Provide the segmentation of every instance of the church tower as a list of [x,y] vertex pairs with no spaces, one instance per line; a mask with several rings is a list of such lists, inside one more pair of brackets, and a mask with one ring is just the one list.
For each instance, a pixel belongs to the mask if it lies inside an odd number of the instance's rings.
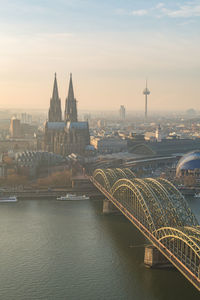
[[75,98],[74,97],[74,93],[72,79],[72,74],[70,74],[70,80],[69,85],[68,96],[66,100],[65,107],[65,112],[64,119],[67,123],[67,121],[73,122],[77,122],[77,102]]
[[61,122],[62,120],[61,103],[61,101],[59,97],[58,90],[56,74],[55,72],[55,76],[53,90],[52,98],[50,100],[50,105],[48,117],[48,121],[51,122]]

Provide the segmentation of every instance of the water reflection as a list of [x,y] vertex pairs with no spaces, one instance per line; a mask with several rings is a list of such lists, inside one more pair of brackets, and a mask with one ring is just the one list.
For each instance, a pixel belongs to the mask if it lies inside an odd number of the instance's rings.
[[[140,246],[147,243],[141,233],[127,220],[122,216],[106,216],[102,214],[102,203],[98,201],[86,201],[79,203],[48,201],[36,201],[20,201],[13,205],[1,205],[0,214],[1,241],[0,246],[1,253],[0,260],[0,299],[7,300],[15,299],[19,300],[52,299],[89,300],[98,299],[121,300],[125,299],[144,300],[159,300],[180,299],[185,300],[189,298],[193,300],[199,299],[199,293],[178,271],[170,270],[158,270],[146,269],[143,264],[144,248]],[[197,214],[200,215],[199,204],[196,200],[190,204],[195,208]]]

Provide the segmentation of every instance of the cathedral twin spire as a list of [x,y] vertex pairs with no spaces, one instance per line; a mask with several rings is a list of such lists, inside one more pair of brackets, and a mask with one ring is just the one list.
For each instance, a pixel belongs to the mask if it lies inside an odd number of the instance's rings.
[[74,93],[72,79],[72,74],[70,74],[70,79],[68,93],[68,97],[66,98],[65,109],[64,120],[66,121],[77,122],[77,108],[76,99],[74,97]]
[[61,101],[59,97],[58,90],[56,74],[55,72],[55,76],[53,90],[52,98],[50,100],[50,105],[48,118],[49,122],[61,122],[62,120],[61,103]]
[[[72,74],[70,74],[70,80],[69,85],[68,96],[66,99],[64,116],[64,120],[65,122],[69,121],[73,122],[77,122],[77,106],[76,102],[77,102],[74,96],[74,93],[72,79]],[[50,101],[49,118],[49,122],[60,122],[62,121],[61,102],[60,98],[59,98],[57,82],[56,73],[55,74],[55,75],[53,91],[52,97]]]

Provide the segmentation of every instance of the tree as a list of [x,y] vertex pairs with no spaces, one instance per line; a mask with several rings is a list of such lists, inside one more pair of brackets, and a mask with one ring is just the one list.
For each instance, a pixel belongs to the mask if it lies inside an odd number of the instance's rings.
[[5,184],[10,185],[8,186],[12,186],[25,185],[27,182],[27,177],[25,176],[23,176],[15,174],[11,174],[10,176],[9,174],[5,180]]
[[7,165],[11,165],[13,163],[13,159],[10,157],[6,155],[4,156],[3,157],[3,162],[7,164]]
[[184,178],[184,185],[188,187],[192,187],[196,185],[196,180],[195,176],[191,175],[185,175]]
[[52,174],[45,178],[39,178],[37,181],[37,185],[41,187],[43,186],[47,187],[51,186],[52,187],[57,187],[70,186],[71,184],[71,175],[69,171],[63,171],[61,172],[57,172]]

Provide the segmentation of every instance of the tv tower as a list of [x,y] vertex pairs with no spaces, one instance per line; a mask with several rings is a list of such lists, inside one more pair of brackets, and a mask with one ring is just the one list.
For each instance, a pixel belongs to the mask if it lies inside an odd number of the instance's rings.
[[150,91],[147,87],[147,79],[146,81],[146,87],[143,92],[143,93],[145,96],[145,119],[147,119],[147,101],[148,99],[147,98],[150,93]]

